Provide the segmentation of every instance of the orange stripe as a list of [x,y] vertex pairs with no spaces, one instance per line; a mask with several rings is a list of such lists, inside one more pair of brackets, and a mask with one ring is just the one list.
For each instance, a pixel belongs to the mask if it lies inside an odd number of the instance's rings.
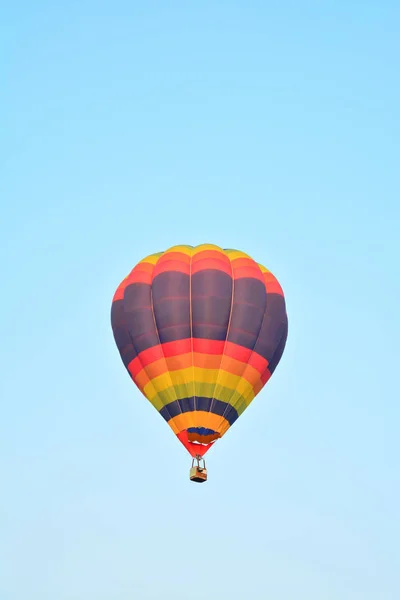
[[196,264],[196,263],[205,259],[214,259],[219,260],[223,262],[230,268],[230,261],[228,257],[222,252],[217,251],[213,250],[206,250],[198,253],[193,256],[192,265]]
[[231,266],[219,259],[211,258],[206,258],[197,262],[192,268],[192,275],[200,271],[212,269],[224,272],[231,276],[232,273]]
[[184,253],[180,252],[171,251],[167,251],[161,256],[157,262],[157,265],[162,264],[162,263],[167,261],[174,260],[182,262],[186,264],[190,265],[190,256]]
[[206,369],[219,369],[221,364],[222,356],[214,354],[208,354],[193,352],[193,362],[195,367]]
[[167,272],[176,271],[190,275],[190,265],[182,261],[174,260],[167,260],[161,263],[159,260],[154,270],[154,274],[153,278],[162,273]]
[[212,429],[222,435],[229,429],[230,425],[226,419],[216,414],[203,411],[194,411],[192,412],[182,413],[169,420],[168,423],[173,430],[175,434],[177,434],[184,430],[194,426],[195,427],[202,427]]
[[260,373],[253,367],[245,363],[236,360],[230,357],[224,356],[221,362],[220,369],[228,372],[244,379],[253,386],[260,377]]
[[283,290],[277,279],[275,277],[271,272],[266,272],[268,273],[264,273],[264,280],[266,287],[267,293],[275,293],[284,296]]
[[152,273],[155,267],[153,264],[145,262],[140,262],[131,272],[131,274],[127,277],[129,278],[132,273],[139,271],[150,273]]
[[150,380],[145,370],[141,370],[139,373],[134,376],[132,375],[134,381],[142,393],[144,393],[144,388],[150,381]]
[[193,350],[196,352],[208,354],[217,354],[221,355],[224,350],[225,341],[208,340],[208,339],[193,338]]
[[264,386],[264,384],[261,379],[260,377],[256,382],[253,387],[255,396],[259,393]]
[[236,280],[242,278],[253,278],[258,280],[265,284],[264,278],[258,267],[253,267],[245,266],[243,267],[234,268],[234,279]]

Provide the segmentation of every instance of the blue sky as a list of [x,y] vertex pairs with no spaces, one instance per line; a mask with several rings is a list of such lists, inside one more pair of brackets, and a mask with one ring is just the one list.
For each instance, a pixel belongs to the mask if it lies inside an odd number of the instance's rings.
[[[399,184],[399,6],[397,2],[234,2],[133,1],[25,2],[3,5],[0,18],[1,118],[0,169],[1,313],[0,448],[1,485],[0,600],[203,600],[211,595],[221,600],[394,600],[400,598],[399,549],[400,519],[399,432]],[[197,487],[188,481],[189,456],[167,426],[128,379],[114,345],[109,322],[110,301],[117,284],[140,258],[178,243],[206,242],[243,249],[278,275],[287,296],[290,335],[284,357],[270,382],[234,427],[208,454],[209,483]]]

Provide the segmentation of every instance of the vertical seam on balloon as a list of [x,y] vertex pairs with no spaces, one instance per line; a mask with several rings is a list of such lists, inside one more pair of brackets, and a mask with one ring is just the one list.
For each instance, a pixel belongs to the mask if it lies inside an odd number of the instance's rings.
[[234,390],[233,390],[231,398],[228,405],[225,409],[221,417],[221,426],[222,424],[222,419],[225,415],[229,406],[236,409],[236,405],[239,399],[244,397],[242,394],[238,393],[238,386],[240,382],[243,378],[248,368],[251,359],[254,353],[254,349],[256,346],[260,336],[267,311],[268,300],[268,296],[263,274],[258,264],[254,261],[253,261],[258,267],[263,278],[264,288],[265,286],[266,297],[264,313],[260,326],[260,328],[248,359],[244,366],[238,382]]
[[230,258],[227,254],[225,250],[223,250],[224,253],[228,258],[230,262],[231,272],[232,285],[231,302],[229,317],[225,340],[218,372],[217,380],[214,386],[212,400],[210,404],[209,412],[211,412],[214,405],[215,397],[218,386],[223,387],[219,383],[220,374],[221,370],[221,365],[223,360],[228,338],[232,319],[233,306],[234,300],[234,294],[235,286],[233,268],[232,262]]
[[193,250],[191,249],[190,261],[189,270],[189,280],[190,284],[189,291],[189,300],[190,322],[190,328],[191,350],[192,368],[193,390],[193,403],[192,422],[192,426],[195,427],[195,424],[193,412],[197,410],[196,393],[195,369],[194,364],[194,355],[193,324],[193,318],[192,295],[192,268],[193,254]]
[[[163,356],[166,369],[166,374],[168,374],[170,378],[171,384],[170,388],[167,388],[173,390],[175,396],[175,400],[177,400],[177,397],[175,389],[173,385],[172,379],[170,375],[169,369],[167,369],[167,365],[166,360],[160,338],[156,320],[155,316],[153,300],[153,278],[155,268],[159,259],[158,259],[154,267],[152,274],[150,289],[150,304],[156,333],[162,354]],[[164,406],[166,410],[170,416],[170,420],[172,418],[171,414],[165,404]],[[182,413],[181,407],[178,402],[178,405]],[[157,392],[158,396],[160,393],[158,390]],[[147,374],[146,370],[145,371]]]

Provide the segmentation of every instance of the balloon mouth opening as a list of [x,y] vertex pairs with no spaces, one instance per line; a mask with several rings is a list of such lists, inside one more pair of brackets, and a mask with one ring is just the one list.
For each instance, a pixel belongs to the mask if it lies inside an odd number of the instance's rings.
[[210,447],[214,445],[215,441],[221,437],[220,433],[216,432],[216,431],[203,428],[190,428],[180,432],[177,437],[192,456],[203,456],[208,451]]
[[207,445],[214,442],[220,437],[220,433],[217,432],[211,429],[200,427],[196,427],[192,428],[188,428],[187,431],[188,441],[192,443],[202,444],[203,445]]

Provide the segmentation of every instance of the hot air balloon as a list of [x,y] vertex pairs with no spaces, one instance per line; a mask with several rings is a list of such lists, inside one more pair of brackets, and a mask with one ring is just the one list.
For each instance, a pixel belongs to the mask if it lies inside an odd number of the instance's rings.
[[269,379],[280,361],[287,340],[288,326],[284,295],[280,284],[271,272],[241,251],[221,248],[215,245],[204,244],[199,246],[177,245],[166,251],[153,254],[139,262],[117,288],[112,302],[111,321],[115,341],[125,367],[138,388],[165,420],[192,457],[191,481],[202,482],[208,478],[203,456],[229,429],[238,419]]

